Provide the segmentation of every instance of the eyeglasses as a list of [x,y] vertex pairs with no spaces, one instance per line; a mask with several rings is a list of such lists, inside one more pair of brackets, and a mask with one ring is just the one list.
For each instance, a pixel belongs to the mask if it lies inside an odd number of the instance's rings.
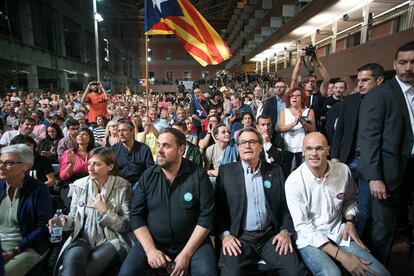
[[0,168],[3,164],[6,168],[9,168],[16,164],[23,164],[23,162],[19,161],[13,161],[9,160],[1,161],[0,159]]
[[377,78],[371,77],[373,78],[368,78],[356,79],[355,82],[357,85],[360,81],[361,82],[365,83],[371,80],[375,79]]
[[256,145],[260,142],[257,140],[249,140],[247,141],[241,141],[237,144],[241,147],[244,147],[249,146]]
[[290,98],[297,97],[301,97],[301,94],[294,94],[290,95]]
[[304,151],[309,153],[310,152],[316,151],[316,152],[320,153],[327,149],[328,148],[320,146],[314,147],[313,147],[307,146],[309,147],[305,147],[304,150]]

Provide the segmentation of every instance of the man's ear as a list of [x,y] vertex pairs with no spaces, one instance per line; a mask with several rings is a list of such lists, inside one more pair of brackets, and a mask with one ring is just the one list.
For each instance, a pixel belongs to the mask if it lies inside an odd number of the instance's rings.
[[377,84],[379,85],[383,83],[384,82],[384,78],[385,77],[381,76],[377,78]]

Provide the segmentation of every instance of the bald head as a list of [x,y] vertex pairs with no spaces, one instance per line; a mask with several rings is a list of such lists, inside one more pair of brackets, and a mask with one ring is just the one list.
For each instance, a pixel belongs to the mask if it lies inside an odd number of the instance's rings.
[[326,137],[322,134],[318,132],[313,132],[306,135],[303,141],[303,148],[305,148],[308,143],[309,145],[309,141],[311,141],[315,140],[320,143],[325,147],[328,147],[328,143]]
[[303,154],[305,158],[306,164],[313,174],[318,177],[322,177],[326,171],[328,162],[327,158],[329,154],[329,148],[327,140],[323,134],[317,132],[313,132],[305,136],[303,143]]

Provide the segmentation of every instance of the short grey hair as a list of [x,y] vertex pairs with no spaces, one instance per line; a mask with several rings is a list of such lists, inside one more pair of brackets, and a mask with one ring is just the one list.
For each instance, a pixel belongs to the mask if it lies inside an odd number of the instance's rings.
[[25,144],[14,144],[16,145],[11,145],[1,148],[0,153],[0,155],[5,154],[15,154],[21,162],[30,166],[33,166],[34,162],[34,156],[33,151],[30,147]]
[[238,135],[237,140],[237,144],[239,144],[240,140],[241,134],[245,132],[249,132],[254,133],[257,137],[260,144],[261,145],[265,144],[264,143],[263,138],[259,131],[256,128],[252,127],[248,127],[241,129]]

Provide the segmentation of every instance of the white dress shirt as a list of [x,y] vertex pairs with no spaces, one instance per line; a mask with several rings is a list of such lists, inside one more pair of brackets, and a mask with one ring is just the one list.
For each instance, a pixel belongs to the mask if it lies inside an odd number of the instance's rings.
[[357,212],[357,189],[348,167],[345,164],[338,162],[337,163],[328,161],[328,169],[323,179],[316,178],[310,170],[305,162],[288,177],[285,184],[285,190],[287,203],[293,222],[298,237],[296,242],[298,249],[308,246],[313,246],[318,248],[331,240],[338,244],[345,245],[349,244],[349,241],[342,241],[342,237],[345,225],[342,221],[347,215],[351,215],[355,216]]

